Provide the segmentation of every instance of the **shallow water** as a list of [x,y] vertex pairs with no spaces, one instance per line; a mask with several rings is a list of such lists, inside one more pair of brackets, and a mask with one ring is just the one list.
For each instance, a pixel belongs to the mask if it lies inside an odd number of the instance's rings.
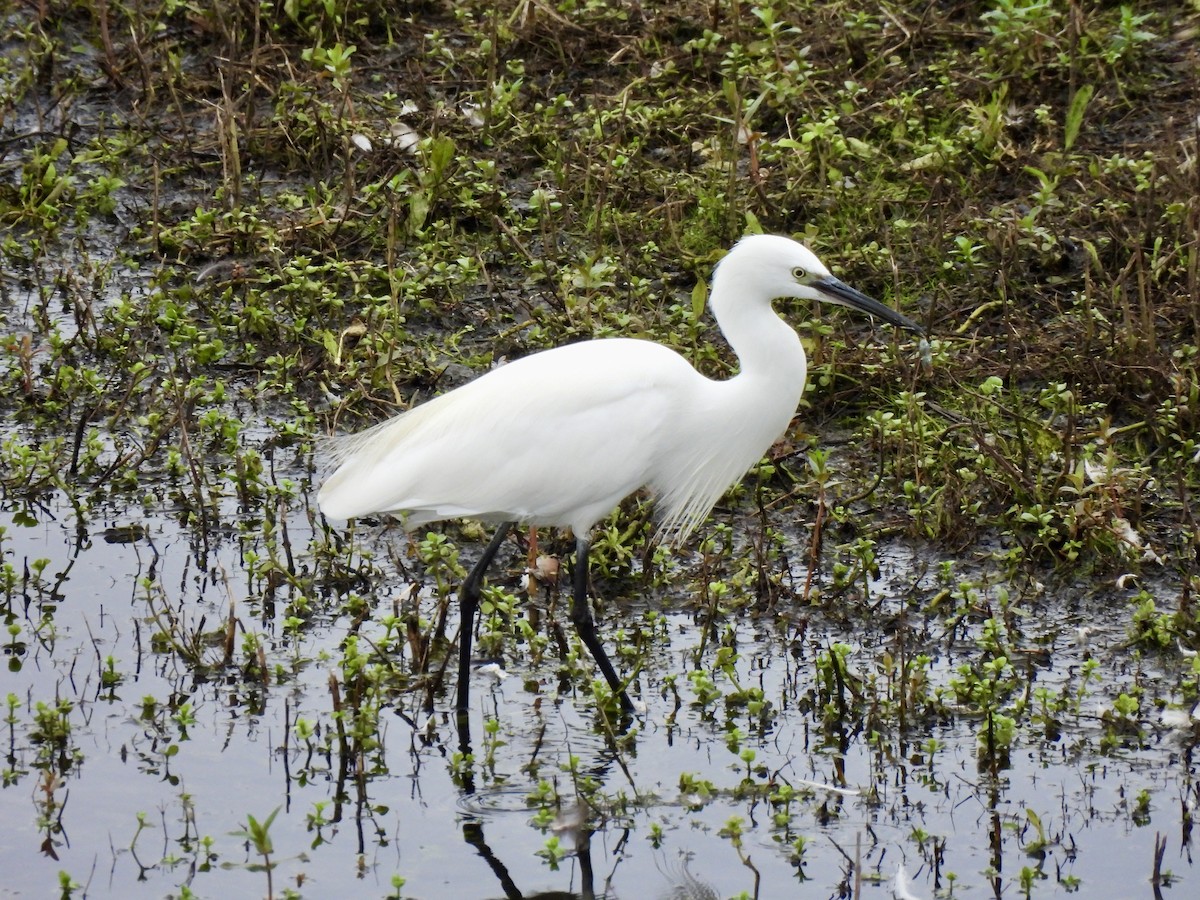
[[[339,772],[339,753],[322,750],[319,729],[332,727],[329,674],[346,681],[339,648],[353,624],[333,606],[297,631],[283,628],[284,602],[270,602],[244,560],[257,538],[228,533],[202,548],[173,518],[139,510],[93,511],[82,535],[70,507],[45,509],[35,526],[5,522],[4,559],[20,577],[6,608],[18,634],[9,642],[2,693],[11,696],[0,859],[7,896],[49,896],[64,871],[91,896],[177,897],[185,884],[198,896],[266,896],[268,881],[259,856],[237,832],[279,810],[269,829],[274,895],[289,887],[303,896],[389,896],[393,875],[404,878],[403,897],[535,896],[539,891],[615,897],[846,896],[860,877],[864,896],[888,896],[901,866],[915,896],[932,897],[939,889],[981,895],[1016,892],[1023,867],[1035,896],[1066,895],[1075,876],[1085,897],[1147,893],[1157,835],[1168,844],[1163,865],[1185,884],[1195,879],[1185,810],[1196,804],[1195,730],[1160,728],[1140,747],[1095,751],[1103,728],[1091,705],[1056,740],[1034,741],[1022,727],[1006,768],[980,770],[975,723],[964,715],[902,738],[852,725],[834,742],[814,711],[814,656],[834,639],[854,642],[850,671],[871,683],[891,640],[871,623],[848,635],[814,610],[803,632],[781,627],[769,614],[724,617],[721,643],[737,646],[737,681],[759,685],[779,713],[771,720],[698,704],[687,676],[700,640],[694,613],[674,611],[658,627],[639,684],[648,709],[625,738],[598,727],[588,696],[557,693],[557,662],[510,655],[503,682],[479,672],[473,682],[471,728],[477,762],[467,778],[453,760],[459,742],[444,692],[430,715],[417,692],[395,696],[381,714],[377,750],[360,757],[365,773]],[[1073,683],[1087,654],[1100,655],[1100,686],[1155,675],[1123,656],[1121,626],[1096,621],[1085,642],[1071,640],[1073,615],[1049,596],[1037,611],[1053,650],[1035,666],[1037,687]],[[173,615],[185,632],[217,632],[202,654],[216,660],[231,596],[244,633],[259,633],[269,667],[286,676],[264,683],[236,665],[198,669],[151,637]],[[913,570],[907,550],[895,548],[873,586],[882,611],[900,606],[886,592]],[[68,701],[68,735],[58,742],[37,739],[36,706]],[[973,647],[965,640],[943,644],[929,677],[945,681]],[[610,603],[602,629],[611,646],[615,625],[634,628],[645,613]],[[793,786],[788,817],[774,825],[766,784]],[[299,508],[287,520],[294,552],[301,560],[312,530]],[[108,544],[103,529],[136,523],[147,529],[141,540]],[[544,780],[560,798],[540,820],[529,796]],[[318,723],[311,755],[295,729],[298,718]],[[389,608],[399,585],[380,583],[375,616]],[[553,836],[564,853],[556,868],[539,854]],[[680,789],[684,773],[711,784],[711,792]],[[107,686],[101,676],[110,655],[121,681]],[[22,580],[38,559],[49,559],[39,580]],[[383,639],[377,621],[360,623],[361,635]],[[798,836],[807,840],[800,866],[789,847]],[[736,750],[727,741],[733,726],[744,732]],[[497,723],[491,755],[485,716]],[[741,849],[727,827],[741,819]],[[364,542],[396,538],[367,531]]]

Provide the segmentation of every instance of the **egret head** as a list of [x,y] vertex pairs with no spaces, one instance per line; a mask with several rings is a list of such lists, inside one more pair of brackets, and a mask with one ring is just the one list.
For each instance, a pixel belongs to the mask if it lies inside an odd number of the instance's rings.
[[741,239],[719,265],[718,274],[742,287],[742,295],[776,298],[786,297],[829,302],[853,308],[902,328],[923,334],[924,328],[892,309],[847,285],[832,275],[829,271],[807,247],[789,238],[773,235],[753,235]]

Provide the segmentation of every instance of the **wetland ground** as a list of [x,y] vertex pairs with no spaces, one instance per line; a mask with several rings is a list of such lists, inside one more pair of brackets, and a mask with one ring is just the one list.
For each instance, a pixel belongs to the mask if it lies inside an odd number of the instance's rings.
[[[0,614],[4,618],[0,897],[1058,897],[1192,896],[1200,723],[1200,545],[1193,492],[1200,486],[1200,94],[1197,4],[1013,0],[896,3],[535,1],[370,3],[0,2]],[[604,640],[647,711],[625,723],[572,633],[555,575],[572,542],[549,532],[512,539],[491,579],[476,647],[500,666],[475,674],[469,745],[451,715],[457,583],[486,538],[471,522],[406,534],[390,522],[326,523],[315,506],[319,435],[362,427],[524,353],[584,338],[637,334],[672,345],[715,378],[733,364],[703,307],[711,265],[737,236],[758,229],[803,237],[842,278],[928,326],[929,347],[827,309],[791,308],[810,355],[810,386],[792,429],[680,552],[654,545],[651,500],[634,497],[598,529],[592,587]]]

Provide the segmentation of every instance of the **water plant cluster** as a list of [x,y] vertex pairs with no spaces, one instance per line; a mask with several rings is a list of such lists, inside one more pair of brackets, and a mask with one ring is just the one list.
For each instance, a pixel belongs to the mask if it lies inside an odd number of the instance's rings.
[[[518,854],[528,878],[571,870],[575,891],[619,836],[660,855],[685,848],[679,832],[701,827],[727,855],[726,895],[771,896],[805,879],[843,897],[905,869],[924,893],[952,896],[958,883],[1031,897],[1071,892],[1110,877],[1079,843],[1083,803],[1113,802],[1100,816],[1153,838],[1153,848],[1128,861],[1130,884],[1172,884],[1167,845],[1190,878],[1200,671],[1200,540],[1195,515],[1200,479],[1200,174],[1195,86],[1196,4],[1017,0],[913,4],[562,0],[355,2],[0,3],[0,611],[5,627],[3,808],[18,811],[64,897],[103,893],[92,866],[69,852],[71,809],[111,750],[97,721],[120,720],[119,754],[167,792],[109,825],[99,870],[129,866],[155,896],[204,896],[236,883],[273,896],[329,895],[304,880],[349,876],[321,856],[347,847],[380,896],[435,896],[410,856],[382,858],[407,832],[398,772],[465,799],[470,816],[444,824],[484,859],[490,805],[515,792],[535,847]],[[793,429],[726,499],[683,552],[654,544],[651,500],[633,497],[596,532],[594,592],[606,642],[649,714],[631,728],[571,631],[559,585],[564,535],[522,533],[485,595],[478,650],[504,667],[471,746],[457,744],[448,710],[458,583],[485,533],[473,523],[448,523],[407,537],[383,522],[326,523],[313,504],[320,435],[376,422],[511,358],[574,340],[632,334],[674,346],[709,376],[728,377],[734,363],[705,313],[706,279],[725,246],[755,230],[802,236],[846,280],[928,326],[923,346],[824,309],[790,309],[810,353],[810,387]],[[220,730],[255,748],[258,722],[286,767],[287,792],[235,796],[235,820],[222,821],[192,772]],[[1075,769],[1079,780],[1053,800],[1011,785],[1035,767]],[[664,774],[645,759],[689,740],[705,751]],[[703,865],[657,856],[664,884],[703,880]],[[946,820],[964,802],[975,812],[966,842]]]

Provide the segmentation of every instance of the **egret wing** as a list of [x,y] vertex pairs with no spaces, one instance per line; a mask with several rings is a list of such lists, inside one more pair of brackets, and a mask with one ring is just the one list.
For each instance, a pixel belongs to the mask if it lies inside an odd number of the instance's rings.
[[656,451],[697,374],[677,353],[647,341],[615,339],[570,345],[515,361],[365,432],[336,440],[331,456],[340,465],[319,491],[320,507],[333,518],[347,518],[372,512],[402,514],[412,523],[462,516],[588,528],[626,495],[649,481]]

